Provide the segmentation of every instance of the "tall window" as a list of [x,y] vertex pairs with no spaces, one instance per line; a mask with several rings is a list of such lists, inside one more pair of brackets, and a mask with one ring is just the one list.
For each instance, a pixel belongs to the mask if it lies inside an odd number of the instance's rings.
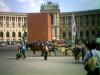
[[26,31],[24,35],[25,35],[26,38],[27,36],[27,32]]
[[21,37],[21,32],[18,32],[18,37]]
[[86,15],[86,26],[88,26],[88,15]]
[[18,17],[18,21],[20,22],[21,21],[21,17]]
[[68,21],[71,21],[71,16],[68,16]]
[[92,33],[92,36],[95,36],[95,31],[93,29]]
[[9,27],[9,22],[6,22],[6,27]]
[[0,27],[3,27],[3,23],[1,21],[0,23]]
[[12,21],[15,21],[15,17],[12,17]]
[[71,40],[71,32],[69,30],[69,37]]
[[86,31],[86,37],[89,37],[89,31]]
[[83,31],[80,31],[80,37],[83,37]]
[[66,32],[64,31],[62,35],[63,38],[66,37]]
[[65,22],[61,22],[63,23],[63,27],[65,27]]
[[18,23],[18,27],[21,27],[21,25],[22,24]]
[[15,25],[16,24],[12,23],[12,27],[15,27]]
[[9,37],[9,32],[7,30],[6,34],[6,37]]
[[0,34],[0,37],[3,37],[3,32],[1,30]]
[[12,32],[12,37],[15,37],[15,32]]
[[100,14],[98,14],[98,27],[100,24]]

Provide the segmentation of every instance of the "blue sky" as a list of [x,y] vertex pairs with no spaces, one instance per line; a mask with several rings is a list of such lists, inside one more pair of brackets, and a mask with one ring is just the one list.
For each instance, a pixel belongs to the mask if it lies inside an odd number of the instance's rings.
[[[16,12],[29,13],[36,12],[40,12],[40,7],[41,3],[44,4],[42,3],[47,3],[45,2],[50,0],[0,0],[0,12]],[[68,12],[77,11],[88,10],[95,9],[99,9],[99,0],[51,0],[49,1],[57,2],[58,2],[58,3],[60,7],[60,11],[63,12]]]

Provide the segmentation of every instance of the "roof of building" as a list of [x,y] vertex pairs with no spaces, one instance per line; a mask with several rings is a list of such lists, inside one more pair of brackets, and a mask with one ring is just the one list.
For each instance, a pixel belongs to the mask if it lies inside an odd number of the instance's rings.
[[27,14],[28,13],[23,13],[11,12],[0,12],[0,15],[12,15],[21,16],[19,15],[23,16],[26,16]]
[[88,10],[80,11],[68,12],[61,12],[60,15],[69,15],[73,14],[73,13],[77,15],[78,13],[78,15],[81,14],[91,14],[95,13],[93,14],[98,13],[99,15],[99,11],[100,9],[95,9],[91,10]]

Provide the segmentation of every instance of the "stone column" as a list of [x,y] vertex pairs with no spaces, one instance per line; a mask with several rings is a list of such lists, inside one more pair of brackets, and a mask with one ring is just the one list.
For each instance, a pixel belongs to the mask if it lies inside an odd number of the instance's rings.
[[21,17],[21,25],[23,25],[23,17]]
[[56,27],[57,30],[57,40],[59,40],[59,33],[60,35],[59,30],[59,13],[57,13],[57,18],[56,16],[57,20],[57,24],[56,22],[57,26],[56,25],[57,29]]
[[12,19],[12,15],[10,18],[11,18],[10,25],[12,28],[12,21],[13,23]]
[[55,28],[54,30],[55,22],[55,14],[53,14],[53,20],[52,31],[52,39],[55,39]]
[[4,37],[4,41],[6,41],[6,31],[4,29],[3,33]]
[[5,41],[7,41],[6,33],[7,31],[6,19],[6,15],[5,14],[4,19],[5,31]]
[[4,26],[5,28],[4,21],[5,23],[4,19],[4,15],[3,18],[3,22],[2,20],[3,24],[2,22],[3,26],[3,29],[4,27],[3,32],[3,39],[5,42],[5,33],[4,35],[5,31],[5,30]]
[[5,20],[4,22],[4,15],[3,18],[3,27],[5,27],[4,24]]

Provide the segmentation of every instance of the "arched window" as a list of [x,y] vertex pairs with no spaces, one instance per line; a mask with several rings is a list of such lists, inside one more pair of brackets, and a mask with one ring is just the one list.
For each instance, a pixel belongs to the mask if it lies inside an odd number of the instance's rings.
[[0,37],[3,37],[3,32],[1,30],[0,34]]
[[22,24],[18,23],[18,27],[21,27],[21,25]]
[[27,37],[27,32],[25,32],[25,37]]
[[93,29],[92,33],[92,36],[95,36],[95,31]]
[[66,32],[64,31],[62,35],[62,37],[66,37]]
[[86,37],[89,37],[89,31],[86,31]]
[[0,27],[3,27],[3,23],[1,21],[0,23]]
[[6,22],[6,27],[9,27],[9,22]]
[[12,37],[15,37],[15,32],[12,32]]
[[9,32],[7,30],[6,34],[6,37],[9,37]]
[[80,37],[83,37],[83,31],[80,31]]
[[21,37],[21,32],[18,32],[18,37]]
[[69,38],[71,38],[71,32],[69,30]]

